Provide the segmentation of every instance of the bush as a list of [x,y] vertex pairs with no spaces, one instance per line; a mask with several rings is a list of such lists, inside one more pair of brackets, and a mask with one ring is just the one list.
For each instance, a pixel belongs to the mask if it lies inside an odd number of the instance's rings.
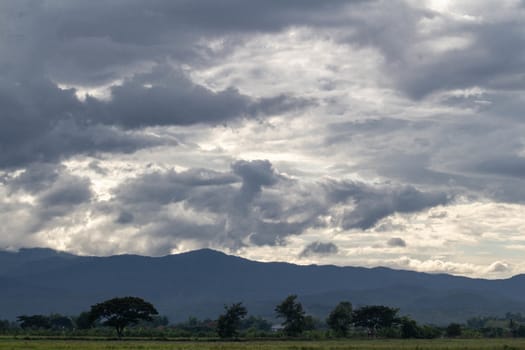
[[447,326],[446,331],[446,336],[449,337],[456,337],[461,336],[462,332],[462,329],[460,324],[455,323],[451,323]]

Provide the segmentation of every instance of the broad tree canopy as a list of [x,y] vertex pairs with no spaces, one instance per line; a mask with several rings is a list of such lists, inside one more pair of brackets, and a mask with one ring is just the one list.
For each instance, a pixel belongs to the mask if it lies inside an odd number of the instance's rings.
[[387,328],[391,326],[398,321],[397,317],[397,313],[400,309],[379,305],[373,305],[369,306],[364,306],[360,308],[353,311],[353,321],[355,326],[367,328],[371,333],[375,335],[376,331],[382,328]]
[[91,322],[98,320],[104,325],[115,328],[119,337],[122,336],[124,328],[129,325],[134,324],[141,320],[150,321],[152,320],[152,316],[158,314],[158,312],[152,304],[140,298],[128,296],[129,297],[114,298],[91,306],[90,315]]

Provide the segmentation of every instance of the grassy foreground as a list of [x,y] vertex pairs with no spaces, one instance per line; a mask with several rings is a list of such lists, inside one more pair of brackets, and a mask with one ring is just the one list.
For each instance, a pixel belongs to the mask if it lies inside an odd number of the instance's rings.
[[217,342],[183,342],[123,341],[111,341],[95,340],[91,341],[61,340],[26,340],[0,339],[0,349],[20,350],[25,349],[48,350],[63,350],[67,349],[84,350],[106,349],[121,350],[127,349],[160,350],[170,349],[177,350],[369,350],[413,350],[461,350],[490,349],[512,350],[525,349],[525,339],[445,339],[423,340],[357,340],[335,341],[275,341]]

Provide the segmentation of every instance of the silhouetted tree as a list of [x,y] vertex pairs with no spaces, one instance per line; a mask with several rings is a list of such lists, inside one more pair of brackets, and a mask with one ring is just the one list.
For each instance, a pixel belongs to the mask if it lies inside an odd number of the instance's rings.
[[50,327],[54,329],[63,330],[70,330],[74,328],[73,322],[70,317],[65,316],[58,314],[53,314],[49,316],[49,319]]
[[285,334],[289,336],[295,336],[300,334],[304,331],[305,327],[305,313],[301,303],[296,301],[298,295],[290,295],[280,303],[280,304],[276,306],[275,311],[279,318],[283,318],[286,320],[283,322],[284,330]]
[[170,322],[168,317],[164,315],[160,315],[158,316],[154,316],[150,322],[149,320],[149,325],[152,327],[163,327],[168,326]]
[[244,330],[252,330],[265,331],[267,332],[271,330],[272,324],[268,321],[258,316],[251,316],[242,320],[241,320],[239,329]]
[[217,330],[217,324],[216,320],[207,319],[201,320],[191,315],[186,321],[176,324],[176,328],[183,330],[188,333],[194,335],[201,336],[205,336],[214,332]]
[[122,337],[124,328],[141,320],[152,321],[152,316],[158,314],[158,312],[152,304],[140,298],[127,296],[129,297],[114,298],[91,306],[90,315],[90,322],[93,322],[97,320],[101,321],[103,325],[113,327],[116,329],[118,337]]
[[457,337],[461,335],[462,333],[462,329],[460,324],[456,323],[451,323],[447,326],[446,331],[446,336],[449,337]]
[[418,326],[416,321],[412,319],[407,316],[403,316],[399,321],[401,325],[401,337],[404,338],[420,338],[423,336],[422,331],[422,329]]
[[91,317],[89,312],[81,312],[74,320],[75,324],[78,329],[88,329],[92,327],[92,322]]
[[513,332],[513,336],[516,337],[525,337],[525,325],[519,325]]
[[225,305],[225,313],[219,316],[217,323],[217,332],[221,338],[231,338],[237,335],[237,331],[240,325],[241,320],[247,315],[247,309],[240,303],[236,303],[229,306]]
[[4,333],[8,331],[11,327],[10,322],[7,320],[0,320],[0,333]]
[[376,335],[378,330],[385,328],[391,327],[397,320],[396,316],[399,309],[380,305],[372,305],[370,306],[364,306],[360,308],[353,311],[353,319],[355,326],[367,328],[369,335],[374,336]]
[[442,333],[441,329],[437,327],[429,325],[422,325],[421,330],[422,338],[428,339],[432,339],[436,338],[441,337]]
[[352,303],[344,301],[338,304],[330,313],[326,321],[328,325],[334,332],[338,336],[343,337],[347,336],[351,326],[352,320]]
[[50,319],[46,316],[42,315],[33,315],[29,316],[25,315],[22,315],[17,317],[17,321],[19,322],[21,328],[24,329],[50,329],[51,327]]
[[318,319],[310,315],[305,315],[304,320],[304,326],[303,331],[315,330],[321,323],[322,322]]

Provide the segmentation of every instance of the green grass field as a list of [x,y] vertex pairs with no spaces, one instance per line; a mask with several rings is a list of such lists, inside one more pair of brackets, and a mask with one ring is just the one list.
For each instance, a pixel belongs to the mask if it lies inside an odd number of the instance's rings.
[[429,340],[358,340],[336,341],[268,341],[260,342],[256,341],[236,342],[174,342],[167,341],[163,342],[143,341],[114,341],[94,340],[86,341],[64,340],[28,340],[0,339],[0,349],[20,350],[25,349],[48,350],[63,350],[67,349],[84,350],[107,349],[117,350],[122,349],[163,350],[167,349],[180,350],[313,350],[384,350],[392,349],[407,350],[458,350],[491,349],[512,350],[525,349],[525,339],[463,339],[445,340],[441,339]]

